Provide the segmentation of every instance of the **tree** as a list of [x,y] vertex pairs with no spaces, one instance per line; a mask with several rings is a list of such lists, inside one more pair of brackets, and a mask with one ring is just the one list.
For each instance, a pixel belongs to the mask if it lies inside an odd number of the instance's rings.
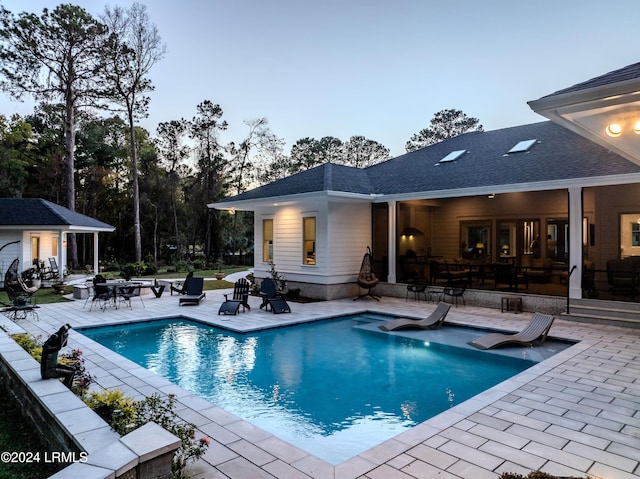
[[28,154],[33,148],[32,142],[33,138],[31,126],[21,116],[15,115],[10,119],[0,114],[0,197],[13,197],[18,198],[22,197],[28,183],[29,169],[33,164]]
[[358,168],[364,168],[384,161],[390,158],[390,150],[374,140],[370,140],[362,136],[352,136],[348,142],[344,143],[342,150],[342,163],[351,166]]
[[436,112],[430,123],[430,127],[424,129],[412,136],[405,146],[406,151],[409,152],[437,143],[446,139],[455,137],[467,132],[478,131],[484,131],[482,126],[477,118],[469,117],[460,110],[451,109],[447,109]]
[[[195,147],[201,180],[200,189],[201,194],[197,201],[205,204],[222,198],[225,184],[223,180],[227,164],[223,149],[218,140],[219,133],[227,129],[227,121],[221,121],[223,112],[219,104],[214,104],[208,99],[197,105],[197,114],[189,124],[190,137],[196,141]],[[217,216],[211,209],[207,208],[205,226],[205,256],[210,257],[212,250],[214,224]],[[221,248],[220,234],[216,238],[217,248],[212,251],[217,253]],[[215,228],[217,232],[221,228]]]
[[157,129],[158,138],[156,144],[160,158],[164,160],[168,167],[169,191],[164,193],[169,195],[173,214],[173,222],[175,242],[179,254],[183,252],[181,249],[182,239],[180,234],[178,218],[179,201],[181,197],[180,184],[181,172],[183,172],[183,166],[182,162],[189,156],[189,148],[184,143],[184,138],[187,132],[187,123],[183,120],[172,120],[174,121],[160,123]]
[[[23,12],[16,16],[0,5],[0,74],[4,77],[0,86],[18,100],[26,94],[32,96],[37,100],[61,99],[65,106],[64,132],[65,136],[66,193],[67,207],[75,212],[74,156],[76,121],[77,110],[82,106],[94,105],[98,99],[97,82],[104,69],[100,61],[100,52],[106,37],[106,28],[81,7],[70,5],[60,5],[51,12],[45,9],[40,17],[34,14]],[[77,266],[77,250],[74,235],[69,234],[70,264]]]
[[122,7],[106,8],[102,19],[110,30],[110,36],[104,50],[104,58],[106,69],[105,95],[118,105],[122,107],[126,113],[129,127],[129,139],[131,163],[131,179],[133,202],[133,216],[135,243],[135,257],[138,262],[142,260],[142,246],[140,222],[140,199],[138,175],[138,163],[134,123],[136,119],[146,116],[149,98],[144,94],[153,90],[152,82],[146,77],[153,65],[164,57],[167,48],[162,42],[156,26],[150,22],[145,6],[134,2],[126,12]]

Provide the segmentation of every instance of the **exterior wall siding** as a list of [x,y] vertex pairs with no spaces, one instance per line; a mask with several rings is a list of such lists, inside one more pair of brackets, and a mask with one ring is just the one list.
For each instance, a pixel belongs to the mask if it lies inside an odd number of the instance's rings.
[[[262,261],[262,223],[264,219],[274,219],[274,262],[276,271],[284,275],[291,287],[304,287],[305,283],[328,285],[355,282],[366,247],[371,244],[371,204],[362,202],[352,203],[337,201],[330,202],[325,196],[320,199],[310,200],[287,206],[258,208],[255,213],[255,226],[254,233],[257,253],[255,263],[255,276],[260,279],[268,275],[269,265]],[[303,238],[302,221],[304,217],[316,217],[316,265],[303,264]]]

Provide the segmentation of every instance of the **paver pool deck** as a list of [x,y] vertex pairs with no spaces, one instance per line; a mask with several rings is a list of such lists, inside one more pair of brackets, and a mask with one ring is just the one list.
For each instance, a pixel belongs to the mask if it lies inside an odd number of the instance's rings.
[[[181,388],[73,331],[69,339],[69,347],[83,349],[87,369],[103,388],[116,387],[137,398],[156,393],[177,395],[180,417],[197,425],[202,434],[212,438],[205,456],[188,469],[192,478],[263,479],[333,479],[498,478],[504,471],[525,474],[535,469],[559,476],[596,477],[606,479],[640,478],[640,330],[615,326],[569,322],[556,318],[549,336],[579,341],[557,355],[415,427],[336,466],[327,463]],[[15,332],[19,327],[45,338],[66,322],[75,327],[108,324],[162,317],[184,316],[239,331],[246,331],[364,311],[423,317],[436,308],[434,304],[387,297],[378,302],[367,299],[355,302],[350,299],[301,304],[291,302],[293,313],[276,315],[259,309],[260,298],[250,297],[251,310],[236,316],[218,316],[217,311],[229,290],[206,291],[207,298],[198,306],[178,306],[178,295],[144,296],[144,305],[134,297],[131,309],[106,310],[83,308],[84,300],[44,305],[38,310],[39,320],[19,320],[17,325],[0,315],[0,324]],[[519,331],[529,322],[531,314],[501,313],[497,310],[460,305],[451,309],[446,321],[463,324]]]

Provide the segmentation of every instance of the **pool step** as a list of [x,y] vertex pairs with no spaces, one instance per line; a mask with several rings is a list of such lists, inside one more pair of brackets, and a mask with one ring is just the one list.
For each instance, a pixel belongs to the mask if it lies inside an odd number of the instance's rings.
[[636,303],[589,299],[571,299],[569,313],[563,313],[560,315],[561,319],[571,321],[615,325],[636,328],[640,328],[640,304]]

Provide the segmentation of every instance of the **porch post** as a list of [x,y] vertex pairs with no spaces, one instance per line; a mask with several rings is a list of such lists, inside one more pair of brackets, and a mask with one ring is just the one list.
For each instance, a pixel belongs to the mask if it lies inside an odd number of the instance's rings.
[[64,273],[67,269],[67,257],[66,250],[67,252],[66,243],[66,233],[61,230],[58,237],[58,254],[57,258],[59,273],[59,275],[61,282],[64,278]]
[[397,249],[396,240],[397,236],[396,231],[397,224],[396,219],[396,201],[392,201],[388,203],[388,256],[388,283],[396,283],[396,263]]
[[98,274],[99,272],[99,268],[98,247],[98,232],[94,232],[93,235],[93,268],[94,274]]
[[569,279],[569,298],[582,298],[582,280],[583,258],[583,220],[582,187],[569,188],[569,232],[570,230],[569,240],[570,244],[569,249],[569,272],[575,265],[575,269]]

